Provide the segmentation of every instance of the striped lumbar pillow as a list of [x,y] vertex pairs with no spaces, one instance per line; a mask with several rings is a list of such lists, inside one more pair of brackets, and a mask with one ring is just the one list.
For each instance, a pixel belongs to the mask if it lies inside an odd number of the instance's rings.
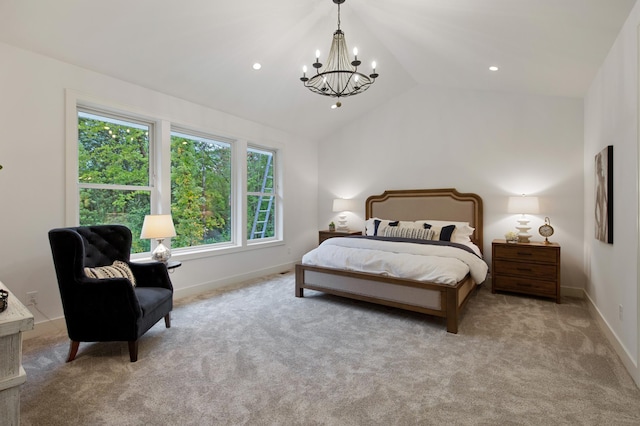
[[112,265],[92,268],[85,267],[84,271],[87,277],[96,279],[117,278],[127,278],[134,287],[136,284],[135,278],[130,268],[126,262],[116,260]]
[[433,239],[434,233],[434,229],[415,228],[389,227],[385,227],[384,230],[384,237],[393,237],[408,238],[429,240]]

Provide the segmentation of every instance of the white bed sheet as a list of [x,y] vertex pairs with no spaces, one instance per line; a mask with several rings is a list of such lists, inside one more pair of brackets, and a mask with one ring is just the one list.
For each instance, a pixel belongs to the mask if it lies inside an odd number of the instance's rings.
[[304,255],[302,261],[304,265],[320,266],[362,272],[366,272],[388,276],[426,281],[449,285],[455,285],[469,273],[477,284],[485,281],[489,266],[479,257],[462,249],[456,247],[375,240],[363,238],[332,238],[325,241],[319,246]]

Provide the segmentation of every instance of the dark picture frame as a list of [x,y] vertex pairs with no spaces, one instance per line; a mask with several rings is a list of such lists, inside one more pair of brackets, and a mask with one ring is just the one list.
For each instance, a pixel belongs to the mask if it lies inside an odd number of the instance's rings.
[[595,238],[606,243],[613,244],[613,146],[609,145],[601,151],[595,155]]

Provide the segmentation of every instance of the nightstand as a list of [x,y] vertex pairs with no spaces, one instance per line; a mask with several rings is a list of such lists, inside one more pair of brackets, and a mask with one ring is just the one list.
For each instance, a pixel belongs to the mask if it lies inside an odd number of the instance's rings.
[[363,233],[360,231],[351,231],[353,230],[345,231],[336,231],[323,230],[319,231],[319,244],[320,244],[324,241],[330,238],[341,237],[343,237],[351,235],[360,235]]
[[527,243],[508,243],[504,240],[493,240],[492,245],[492,293],[499,291],[513,292],[555,299],[556,303],[561,303],[560,276],[560,245],[556,243],[533,242]]

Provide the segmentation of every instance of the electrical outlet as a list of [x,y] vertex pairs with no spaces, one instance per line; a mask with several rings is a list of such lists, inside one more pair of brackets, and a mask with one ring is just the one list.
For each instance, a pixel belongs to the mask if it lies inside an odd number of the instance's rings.
[[619,307],[619,318],[622,322],[623,318],[623,305],[620,304]]
[[26,292],[27,298],[27,305],[29,306],[33,306],[37,305],[37,298],[38,292],[36,291]]

